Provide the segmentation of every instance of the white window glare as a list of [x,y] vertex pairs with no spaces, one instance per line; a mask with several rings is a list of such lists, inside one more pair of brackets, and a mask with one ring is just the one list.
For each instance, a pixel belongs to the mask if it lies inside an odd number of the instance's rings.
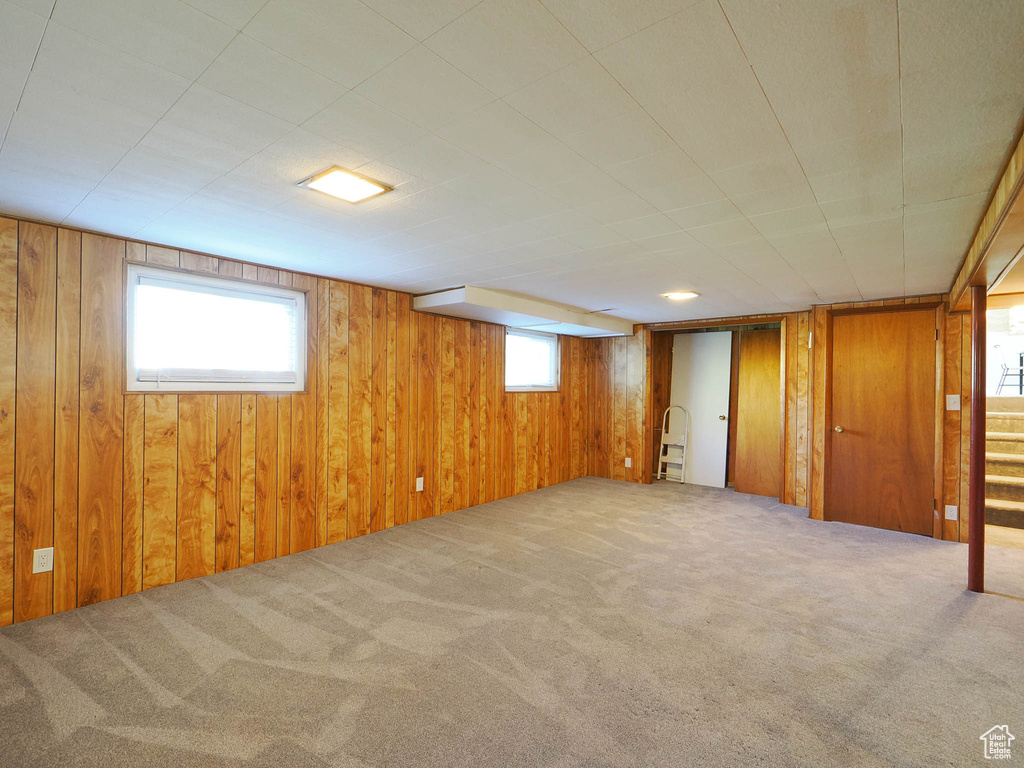
[[299,291],[131,264],[128,282],[128,390],[237,391],[302,391],[304,387],[305,347],[305,295]]
[[505,367],[505,379],[506,389],[512,391],[556,391],[559,385],[559,343],[557,335],[509,329],[506,334]]

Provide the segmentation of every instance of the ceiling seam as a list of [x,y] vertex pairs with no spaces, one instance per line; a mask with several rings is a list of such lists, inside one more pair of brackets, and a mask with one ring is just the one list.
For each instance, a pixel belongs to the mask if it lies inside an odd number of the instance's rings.
[[56,4],[55,2],[44,22],[43,30],[39,38],[30,68],[26,74],[16,106],[6,124],[2,136],[0,136],[0,150],[5,143],[8,133],[16,115],[20,109],[22,100],[25,94],[29,80],[36,65],[43,40],[44,39],[54,12]]
[[903,101],[902,52],[901,15],[900,0],[896,0],[897,73],[899,85],[899,112],[901,151],[901,235],[902,239],[901,246],[902,256],[903,294],[907,295],[907,260],[906,237],[906,188],[905,165],[906,152]]

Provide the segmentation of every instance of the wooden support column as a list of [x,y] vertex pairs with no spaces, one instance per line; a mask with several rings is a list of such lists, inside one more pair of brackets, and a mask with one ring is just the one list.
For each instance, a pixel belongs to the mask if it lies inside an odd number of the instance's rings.
[[968,523],[969,541],[968,590],[976,592],[984,592],[985,484],[986,418],[986,324],[987,286],[974,284],[971,288],[972,371],[972,381],[969,464],[969,514]]

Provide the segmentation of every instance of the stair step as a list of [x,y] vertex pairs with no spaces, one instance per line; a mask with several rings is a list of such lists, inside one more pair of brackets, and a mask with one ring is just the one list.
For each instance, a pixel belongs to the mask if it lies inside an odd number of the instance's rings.
[[1024,397],[1018,396],[1013,397],[1004,396],[1000,397],[990,397],[986,398],[986,409],[987,413],[1002,412],[1014,413],[1024,411]]
[[985,523],[993,525],[1024,529],[1024,502],[1002,500],[996,499],[986,499],[986,512]]
[[990,418],[1002,418],[1018,420],[1024,419],[1024,412],[1013,412],[991,411],[987,411],[986,416]]
[[986,432],[986,438],[988,441],[1009,442],[1024,442],[1024,433],[993,431]]
[[1024,477],[1007,476],[999,475],[992,475],[986,474],[986,484],[1009,485],[1024,488]]

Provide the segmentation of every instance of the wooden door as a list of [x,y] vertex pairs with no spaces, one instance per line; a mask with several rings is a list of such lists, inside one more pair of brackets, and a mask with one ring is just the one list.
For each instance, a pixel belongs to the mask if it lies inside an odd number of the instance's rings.
[[774,497],[779,497],[782,480],[781,451],[781,330],[745,330],[739,334],[739,356],[735,437],[736,454],[735,459],[734,482],[736,491],[746,493]]
[[935,434],[935,312],[930,310],[837,315],[833,318],[832,341],[830,452],[825,510],[826,519],[927,535],[932,534]]
[[[731,332],[718,332],[677,334],[674,339],[671,403],[686,408],[690,415],[690,429],[684,478],[686,483],[723,488],[726,482],[726,468],[731,357]],[[670,433],[677,434],[683,431],[683,416],[675,409],[670,416]]]

